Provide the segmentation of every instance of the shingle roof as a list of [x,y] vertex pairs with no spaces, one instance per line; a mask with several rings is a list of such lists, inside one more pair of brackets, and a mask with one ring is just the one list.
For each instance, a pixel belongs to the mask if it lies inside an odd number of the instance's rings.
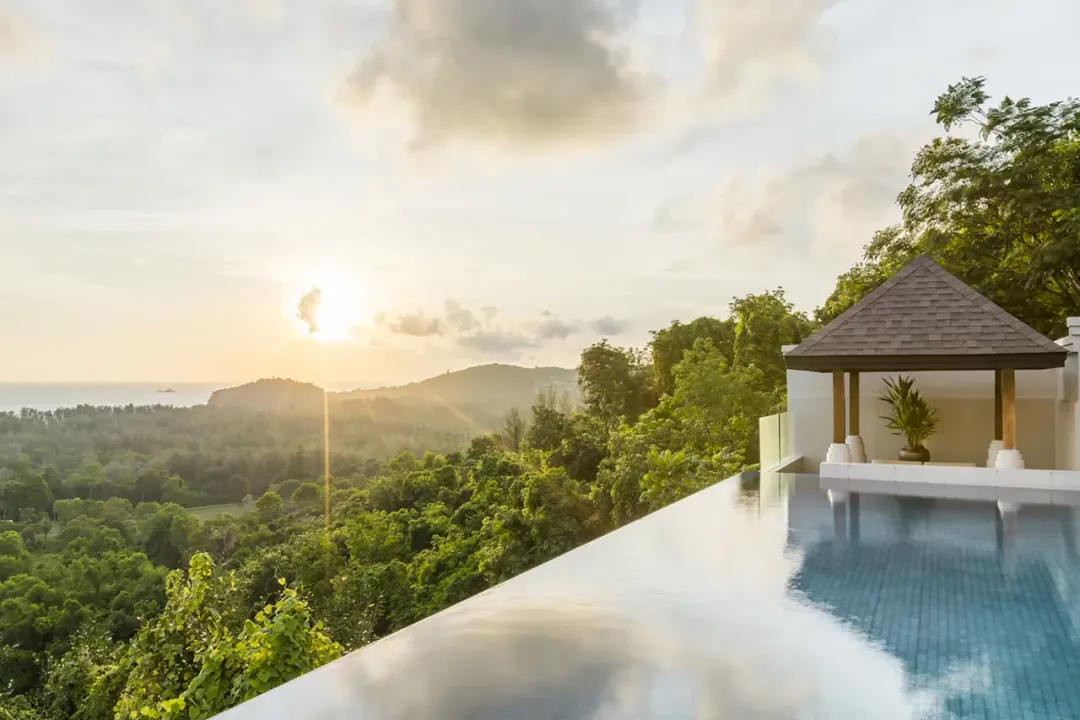
[[785,355],[787,366],[793,369],[824,370],[846,370],[991,369],[1005,367],[1034,369],[1063,366],[1067,351],[1011,315],[947,272],[925,255],[920,255],[861,301]]

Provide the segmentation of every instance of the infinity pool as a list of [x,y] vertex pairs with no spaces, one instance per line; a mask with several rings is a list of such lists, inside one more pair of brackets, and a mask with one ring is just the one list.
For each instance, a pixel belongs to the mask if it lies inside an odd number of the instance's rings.
[[255,718],[473,719],[592,720],[739,718],[1080,718],[1080,558],[1075,507],[1032,507],[1002,516],[994,504],[867,494],[827,497],[815,476],[744,476],[722,483],[226,713],[228,720]]

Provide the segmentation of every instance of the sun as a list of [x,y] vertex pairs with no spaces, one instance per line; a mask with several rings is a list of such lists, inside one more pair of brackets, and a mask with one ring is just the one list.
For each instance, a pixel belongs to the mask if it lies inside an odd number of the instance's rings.
[[358,280],[331,273],[324,273],[307,286],[293,307],[302,331],[320,343],[337,343],[347,340],[352,330],[359,324],[365,309],[365,302],[362,284]]

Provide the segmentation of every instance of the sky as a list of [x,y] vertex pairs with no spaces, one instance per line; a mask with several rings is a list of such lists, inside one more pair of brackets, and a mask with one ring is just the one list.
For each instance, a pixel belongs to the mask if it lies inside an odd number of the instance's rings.
[[[875,232],[899,219],[895,203],[918,148],[941,132],[928,113],[937,95],[964,76],[986,75],[990,94],[1055,101],[1075,92],[1080,4],[1068,0],[385,0],[0,0],[0,379],[6,382],[238,382],[279,375],[336,387],[396,384],[481,363],[574,366],[582,348],[604,337],[619,345],[644,346],[651,330],[704,315],[725,316],[732,297],[782,287],[796,307],[811,313]],[[322,313],[300,310],[317,287]]]

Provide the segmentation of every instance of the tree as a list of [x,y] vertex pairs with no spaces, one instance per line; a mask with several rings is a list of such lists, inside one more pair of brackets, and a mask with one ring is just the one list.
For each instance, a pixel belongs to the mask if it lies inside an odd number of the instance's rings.
[[636,350],[616,347],[604,340],[589,347],[582,353],[578,378],[579,384],[587,411],[611,424],[617,424],[622,417],[632,423],[655,403],[650,367],[645,353]]
[[[730,307],[732,317],[735,322],[735,338],[733,350],[733,361],[726,364],[734,368],[755,366],[762,374],[761,390],[786,386],[786,369],[782,352],[782,346],[801,343],[805,336],[810,334],[811,324],[804,314],[795,312],[791,303],[787,301],[783,288],[760,294],[750,294],[732,301]],[[717,347],[720,362],[727,360],[721,349]]]
[[146,554],[154,563],[175,569],[184,565],[193,552],[201,548],[204,541],[202,524],[198,519],[176,504],[169,504],[160,507],[155,513],[144,520],[140,532],[143,537],[142,547]]
[[784,386],[769,384],[761,368],[755,365],[728,369],[717,351],[708,340],[699,340],[675,370],[676,390],[667,407],[680,422],[680,436],[684,445],[702,457],[711,457],[718,453],[733,453],[743,464],[752,466],[758,462],[759,445],[758,441],[759,419],[780,409],[784,395]]
[[553,385],[548,385],[541,388],[538,392],[533,406],[542,406],[560,413],[564,415],[569,415],[575,411],[575,404],[568,391],[564,390],[560,392]]
[[757,463],[758,419],[776,407],[783,388],[761,389],[766,386],[762,371],[755,365],[731,369],[709,339],[700,338],[674,369],[675,392],[663,398],[658,406],[642,416],[634,426],[624,424],[613,433],[609,442],[610,454],[602,463],[591,493],[597,512],[597,521],[603,525],[619,526],[735,473],[743,467]]
[[308,605],[283,580],[280,598],[257,612],[253,618],[242,621],[230,612],[229,598],[235,591],[234,576],[216,574],[210,557],[204,554],[193,555],[187,574],[175,570],[167,581],[168,602],[163,613],[140,630],[124,661],[128,676],[116,708],[117,717],[207,718],[339,657],[342,649],[324,634],[319,624],[313,622]]
[[314,483],[310,482],[305,482],[298,487],[293,493],[290,499],[293,504],[307,512],[318,510],[321,504],[320,499],[322,492],[320,487]]
[[104,628],[94,624],[87,624],[76,633],[69,650],[56,662],[50,665],[45,684],[46,716],[51,719],[94,720],[113,716],[112,711],[123,688],[124,679],[119,668],[123,647],[114,643]]
[[0,720],[38,720],[39,715],[36,710],[25,696],[11,696],[0,695]]
[[249,482],[247,478],[238,474],[233,474],[229,476],[223,489],[222,494],[227,500],[235,502],[240,500],[249,493]]
[[976,140],[953,136],[935,139],[920,151],[912,166],[912,183],[897,198],[904,215],[901,225],[878,232],[865,250],[865,261],[840,278],[835,290],[817,314],[823,323],[839,315],[917,254],[926,253],[953,274],[1037,330],[1052,337],[1066,334],[1066,318],[1080,307],[1080,101],[1074,99],[1042,105],[1006,97],[995,107],[989,107],[984,78],[965,78],[948,88],[935,102],[932,114],[947,133],[959,126],[971,125],[979,132]]
[[173,503],[179,505],[188,505],[191,498],[191,494],[181,476],[174,475],[165,482],[162,488],[161,494],[162,502],[167,503]]
[[507,414],[504,418],[502,429],[499,435],[505,447],[510,450],[516,452],[520,449],[522,441],[525,437],[527,426],[526,422],[518,409],[514,406]]
[[576,413],[569,418],[565,435],[554,452],[549,455],[548,462],[552,466],[565,468],[571,479],[591,485],[596,479],[600,464],[608,455],[609,430],[598,418],[584,413]]
[[280,495],[275,492],[269,491],[260,497],[255,504],[258,517],[261,522],[267,523],[277,518],[281,515],[283,508],[283,502]]
[[524,439],[524,443],[528,448],[551,452],[559,448],[564,439],[569,436],[570,426],[567,416],[555,409],[545,404],[537,403],[532,408],[532,422],[527,429]]
[[713,464],[685,450],[658,450],[654,448],[648,451],[646,458],[647,469],[641,480],[641,503],[650,510],[657,510],[686,497],[722,479],[714,473]]
[[35,473],[24,473],[16,480],[5,485],[3,489],[3,502],[5,506],[5,514],[12,519],[21,519],[21,514],[24,510],[28,510],[40,513],[48,513],[51,509],[53,501],[53,496],[42,475]]
[[26,549],[19,533],[14,531],[6,531],[0,534],[0,582],[26,571],[29,567],[29,553]]
[[296,489],[300,487],[302,481],[294,479],[288,479],[282,483],[276,492],[283,498],[291,498]]
[[708,338],[719,351],[729,366],[734,364],[735,323],[732,319],[720,320],[709,317],[700,317],[687,325],[675,320],[669,327],[652,333],[653,338],[650,344],[654,375],[659,392],[663,394],[672,394],[675,388],[674,368],[683,358],[684,353],[692,347],[698,338]]
[[135,499],[139,502],[161,501],[162,497],[162,491],[166,483],[169,479],[168,475],[163,470],[157,469],[147,470],[139,474],[134,483],[134,487]]

